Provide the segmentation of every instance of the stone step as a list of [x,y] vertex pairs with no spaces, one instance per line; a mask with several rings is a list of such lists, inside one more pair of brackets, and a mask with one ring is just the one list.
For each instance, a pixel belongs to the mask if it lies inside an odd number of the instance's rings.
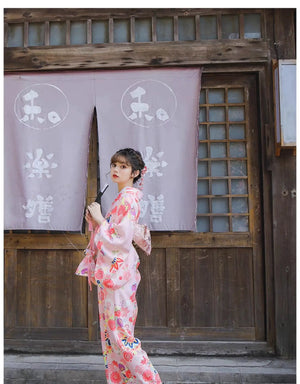
[[[289,384],[296,383],[296,360],[282,360],[277,358],[219,357],[155,356],[150,357],[153,364],[158,371],[164,384],[217,384],[253,383],[260,384]],[[40,355],[18,354],[4,354],[4,384],[36,384],[40,383],[47,384],[106,384],[103,360],[101,355]]]

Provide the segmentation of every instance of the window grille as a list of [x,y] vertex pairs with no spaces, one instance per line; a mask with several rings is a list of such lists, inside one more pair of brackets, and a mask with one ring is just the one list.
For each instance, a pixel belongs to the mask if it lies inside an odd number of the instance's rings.
[[242,87],[205,88],[201,90],[200,103],[199,126],[198,182],[197,229],[200,232],[249,232],[248,180],[247,153],[247,120],[246,90]]
[[[221,11],[211,14],[194,13],[190,15],[178,16],[157,15],[151,16],[149,11],[149,16],[112,17],[108,14],[99,18],[94,18],[91,10],[91,17],[84,20],[77,20],[67,19],[62,21],[50,20],[42,22],[36,22],[31,19],[16,23],[10,22],[6,25],[8,31],[5,43],[5,47],[20,47],[27,46],[31,47],[47,45],[53,46],[118,43],[154,43],[178,41],[179,42],[216,40],[229,39],[263,39],[262,29],[263,13],[257,11],[245,12],[241,11],[233,14],[222,14]],[[88,37],[90,29],[91,39]]]

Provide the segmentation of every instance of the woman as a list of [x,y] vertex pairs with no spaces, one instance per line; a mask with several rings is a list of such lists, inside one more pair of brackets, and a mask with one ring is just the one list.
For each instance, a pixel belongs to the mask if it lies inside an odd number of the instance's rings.
[[119,193],[104,219],[99,203],[94,202],[88,208],[85,217],[92,230],[91,240],[87,249],[85,257],[78,267],[76,274],[89,277],[89,280],[98,286],[98,300],[102,347],[106,370],[107,383],[161,383],[159,375],[152,365],[146,353],[142,350],[140,340],[134,337],[134,329],[137,313],[136,291],[140,281],[139,264],[139,257],[132,243],[133,241],[149,255],[151,250],[151,241],[148,227],[137,224],[140,213],[139,201],[142,195],[141,191],[132,185],[143,177],[146,170],[144,162],[140,153],[130,148],[118,150],[111,160],[111,179],[118,184]]

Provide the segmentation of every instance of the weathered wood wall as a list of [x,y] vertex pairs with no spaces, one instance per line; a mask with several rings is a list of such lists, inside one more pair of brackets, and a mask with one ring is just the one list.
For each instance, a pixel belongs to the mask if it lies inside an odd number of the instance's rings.
[[[293,150],[281,151],[281,156],[273,158],[272,169],[272,185],[274,248],[274,269],[275,291],[275,312],[276,334],[276,349],[278,354],[289,357],[294,357],[296,353],[296,260],[296,158]],[[273,55],[278,59],[295,59],[296,55],[296,46],[295,13],[287,9],[274,11],[274,50]]]
[[[257,135],[250,148],[255,148],[255,161],[252,168],[260,172],[253,181],[253,193],[260,208],[251,213],[262,221],[251,234],[201,234],[163,233],[153,234],[153,251],[150,259],[141,254],[142,282],[138,291],[139,309],[137,332],[151,353],[178,353],[182,352],[207,354],[230,353],[234,354],[269,353],[273,347],[280,356],[295,356],[295,238],[296,234],[295,215],[295,157],[292,151],[286,150],[277,158],[274,154],[274,136],[271,59],[295,58],[295,9],[276,10],[264,10],[265,27],[263,40],[253,41],[177,42],[154,44],[123,44],[71,47],[5,48],[5,71],[73,70],[95,68],[100,69],[189,65],[204,65],[204,79],[214,78],[218,81],[229,81],[228,74],[234,74],[233,79],[243,82],[246,75],[248,82],[254,85],[256,95],[252,105],[256,110],[256,122],[252,122],[251,129]],[[33,234],[7,233],[5,237],[5,326],[6,350],[94,353],[100,351],[95,291],[90,294],[84,279],[74,276],[74,269],[87,242],[87,235],[57,234]],[[91,154],[89,170],[88,202],[96,195],[97,181],[96,143],[94,138],[91,143]],[[40,21],[49,16],[45,10],[6,10],[5,20],[21,21],[35,17]],[[60,10],[55,16],[57,20],[76,16],[79,20],[91,10]],[[166,10],[166,14],[181,15],[194,10]],[[123,14],[125,10],[111,10],[111,14]],[[145,14],[146,10],[136,10],[136,14]],[[208,14],[212,10],[203,10]]]

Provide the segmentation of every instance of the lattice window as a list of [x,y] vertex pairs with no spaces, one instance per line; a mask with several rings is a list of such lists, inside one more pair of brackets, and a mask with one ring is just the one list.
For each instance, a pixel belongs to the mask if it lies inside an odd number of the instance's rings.
[[93,10],[90,17],[82,20],[74,20],[70,19],[58,21],[49,19],[43,22],[35,22],[31,20],[24,20],[24,23],[17,23],[9,22],[6,27],[5,47],[39,46],[75,45],[117,43],[135,43],[185,41],[198,41],[232,39],[263,39],[263,13],[256,11],[239,11],[228,14],[221,10],[212,14],[208,14],[195,11],[185,15],[160,15],[155,13],[155,17],[149,10],[149,15],[135,16],[110,17],[109,13],[98,18],[93,16]]
[[249,232],[249,207],[248,167],[247,130],[248,126],[247,111],[247,91],[244,87],[231,86],[219,88],[202,88],[200,100],[199,135],[198,186],[197,226],[198,232]]

